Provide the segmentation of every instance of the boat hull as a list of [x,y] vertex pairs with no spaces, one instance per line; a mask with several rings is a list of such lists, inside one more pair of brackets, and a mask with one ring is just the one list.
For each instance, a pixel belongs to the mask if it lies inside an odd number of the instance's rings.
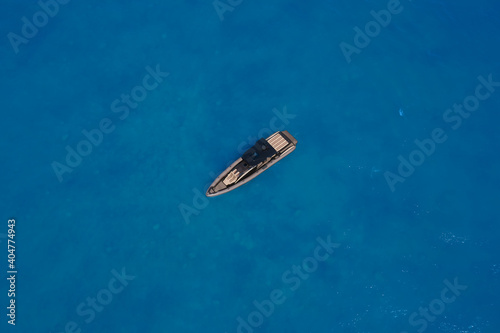
[[231,191],[245,184],[259,175],[273,165],[295,150],[297,141],[291,134],[286,131],[279,131],[264,139],[260,139],[257,143],[234,162],[223,172],[215,179],[206,192],[207,197],[217,196]]

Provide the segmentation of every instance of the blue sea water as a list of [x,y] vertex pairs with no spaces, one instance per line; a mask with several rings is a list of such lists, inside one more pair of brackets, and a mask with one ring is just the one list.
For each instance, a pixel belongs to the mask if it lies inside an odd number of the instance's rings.
[[[1,332],[205,332],[276,333],[339,332],[498,332],[500,325],[499,193],[500,7],[497,1],[379,0],[273,1],[205,0],[125,2],[113,1],[3,1],[0,16],[2,122],[0,191]],[[231,193],[207,199],[203,195],[209,183],[260,136],[276,129],[285,129],[298,139],[297,150],[256,179]],[[8,219],[15,219],[15,298],[8,296]],[[8,323],[9,300],[15,299],[15,326]]]

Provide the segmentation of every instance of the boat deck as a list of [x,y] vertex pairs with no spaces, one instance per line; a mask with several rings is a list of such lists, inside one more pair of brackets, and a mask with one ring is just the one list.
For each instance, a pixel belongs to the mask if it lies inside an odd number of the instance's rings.
[[278,152],[281,151],[282,148],[289,144],[289,142],[278,132],[270,136],[267,140],[272,147]]

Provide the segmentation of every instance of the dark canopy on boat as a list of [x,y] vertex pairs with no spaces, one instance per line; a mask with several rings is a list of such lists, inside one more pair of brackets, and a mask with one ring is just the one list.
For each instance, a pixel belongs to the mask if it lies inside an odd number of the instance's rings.
[[263,162],[277,154],[276,150],[270,145],[268,141],[262,138],[257,141],[255,145],[249,149],[242,155],[242,159],[251,166],[255,166]]

